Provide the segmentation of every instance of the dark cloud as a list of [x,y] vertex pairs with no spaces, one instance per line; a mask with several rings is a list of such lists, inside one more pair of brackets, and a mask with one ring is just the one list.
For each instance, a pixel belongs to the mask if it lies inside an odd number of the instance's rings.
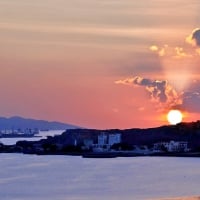
[[163,108],[170,108],[181,104],[181,101],[177,93],[169,83],[165,80],[154,80],[146,78],[142,78],[142,77],[137,76],[135,77],[123,80],[116,81],[117,84],[134,85],[143,86],[147,90],[150,95],[152,101],[156,103],[157,103],[157,106],[160,110],[161,106]]
[[195,41],[198,46],[200,46],[200,29],[196,29],[193,33],[192,37]]
[[198,29],[194,29],[193,31],[186,39],[187,42],[196,46],[200,47],[200,28],[196,28]]
[[179,109],[195,113],[200,112],[200,81],[194,81],[187,90],[179,93],[165,80],[154,80],[137,76],[136,77],[130,78],[123,80],[116,81],[117,84],[121,84],[133,86],[137,85],[138,86],[144,87],[149,94],[150,94],[151,99],[155,104],[156,102],[156,108],[159,110]]
[[166,93],[167,89],[168,86],[166,81],[154,80],[153,80],[139,77],[135,77],[133,81],[134,84],[139,85],[147,87],[146,88],[151,94],[152,99],[160,102],[166,102],[168,98]]

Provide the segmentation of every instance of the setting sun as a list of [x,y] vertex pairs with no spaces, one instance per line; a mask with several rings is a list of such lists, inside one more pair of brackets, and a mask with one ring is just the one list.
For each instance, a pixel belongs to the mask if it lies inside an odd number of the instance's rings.
[[181,112],[182,111],[176,110],[170,110],[167,115],[167,119],[170,124],[174,125],[181,122],[182,120],[183,116]]

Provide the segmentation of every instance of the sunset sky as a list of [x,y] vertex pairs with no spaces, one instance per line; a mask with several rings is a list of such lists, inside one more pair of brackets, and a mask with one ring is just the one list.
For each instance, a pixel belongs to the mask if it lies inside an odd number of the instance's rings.
[[29,118],[42,119],[52,121],[60,121],[90,128],[111,128],[152,127],[167,124],[166,113],[173,108],[179,108],[184,114],[184,121],[195,121],[200,119],[200,16],[200,0],[142,0],[138,1],[128,0],[44,0],[40,1],[20,0],[11,1],[5,0],[0,0],[0,92],[1,96],[0,111],[0,116],[8,117],[17,115]]

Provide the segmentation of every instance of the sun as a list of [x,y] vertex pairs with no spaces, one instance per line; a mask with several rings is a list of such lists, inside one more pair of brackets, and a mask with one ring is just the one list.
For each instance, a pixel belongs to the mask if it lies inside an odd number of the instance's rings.
[[175,125],[181,122],[183,118],[183,116],[180,110],[170,110],[167,115],[167,119],[170,124]]

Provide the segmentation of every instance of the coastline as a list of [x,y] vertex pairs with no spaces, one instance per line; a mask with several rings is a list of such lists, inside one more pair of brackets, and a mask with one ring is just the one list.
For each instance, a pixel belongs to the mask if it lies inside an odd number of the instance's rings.
[[12,152],[15,153],[31,154],[42,155],[58,155],[77,156],[81,156],[84,158],[109,158],[128,157],[194,157],[192,158],[196,157],[196,158],[200,157],[200,153],[199,152],[187,153],[158,153],[144,154],[132,152],[94,152],[81,153],[77,152],[66,152],[68,153],[62,152],[38,152],[30,151],[32,152],[26,151],[24,152]]
[[147,152],[127,151],[104,151],[100,152],[86,151],[82,151],[75,149],[69,149],[66,151],[65,149],[63,150],[50,147],[43,148],[31,145],[35,143],[33,141],[29,143],[28,141],[21,141],[17,144],[13,145],[5,145],[1,143],[0,146],[0,153],[18,153],[25,154],[46,155],[60,155],[77,156],[81,156],[84,158],[107,158],[128,157],[196,157],[200,157],[200,152],[151,152],[153,151]]
[[100,152],[91,152],[87,153],[79,154],[84,158],[109,158],[126,157],[200,157],[200,153],[199,152],[189,153],[158,153],[144,154],[132,152]]

